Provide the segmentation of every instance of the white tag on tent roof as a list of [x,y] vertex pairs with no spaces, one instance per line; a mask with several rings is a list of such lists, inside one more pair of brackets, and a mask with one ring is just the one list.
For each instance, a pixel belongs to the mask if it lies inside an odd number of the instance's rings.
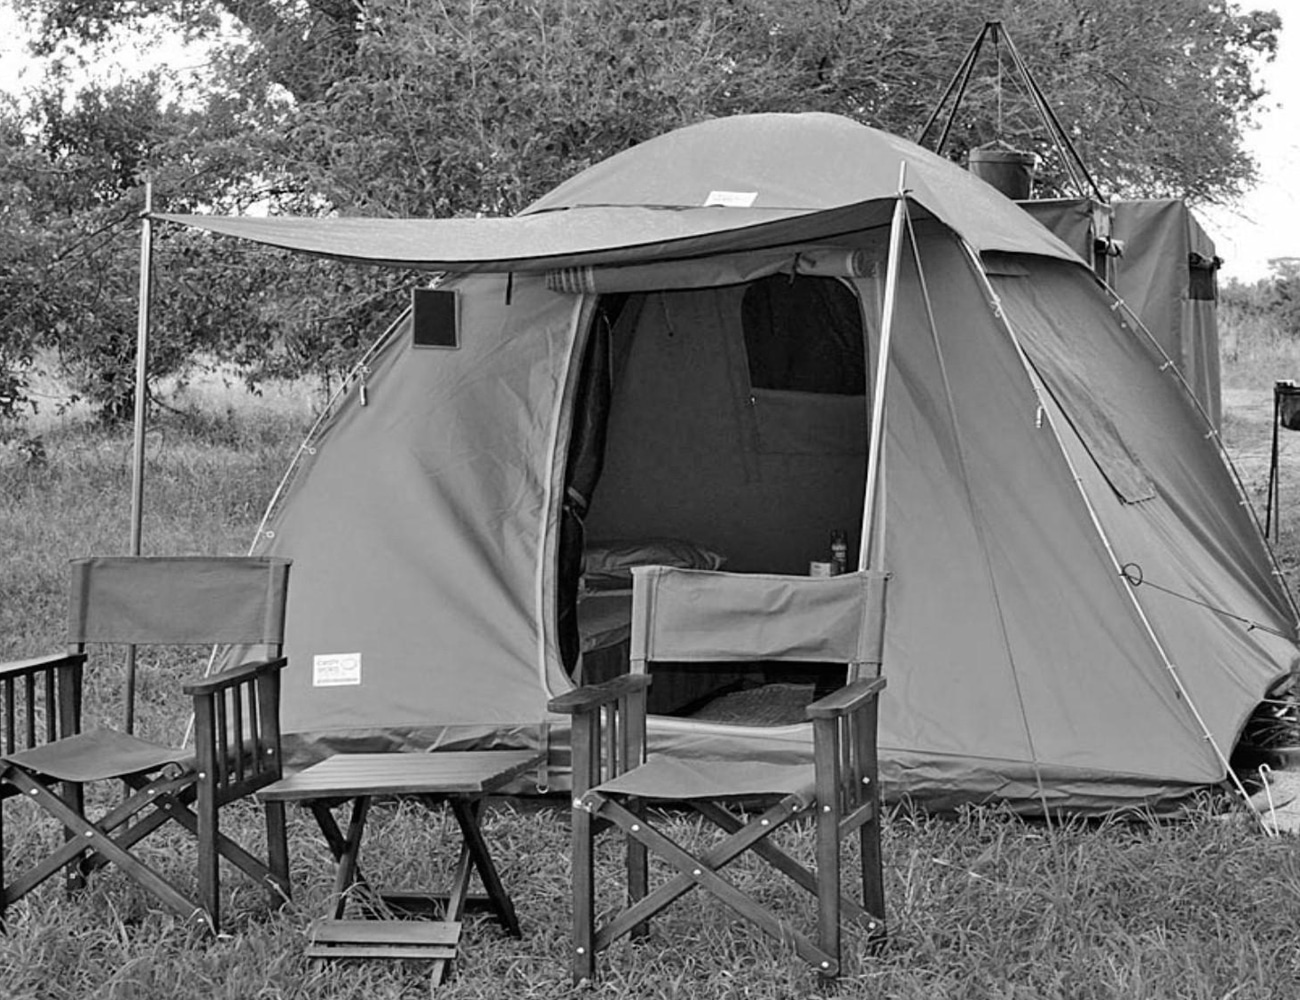
[[758,196],[758,192],[745,192],[718,190],[712,190],[704,202],[704,207],[715,207],[747,208],[752,207]]

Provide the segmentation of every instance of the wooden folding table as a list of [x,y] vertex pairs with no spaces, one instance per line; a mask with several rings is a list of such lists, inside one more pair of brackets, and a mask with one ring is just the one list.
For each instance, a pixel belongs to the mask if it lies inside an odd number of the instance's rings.
[[[469,904],[482,901],[511,935],[521,936],[516,914],[490,855],[480,822],[485,797],[543,761],[540,751],[521,751],[339,754],[273,784],[257,794],[264,801],[299,801],[311,809],[338,865],[330,915],[314,923],[307,955],[312,958],[379,958],[433,960],[433,984],[440,984],[457,952],[463,914]],[[463,845],[447,892],[380,892],[360,872],[359,854],[371,802],[382,797],[413,797],[433,808],[446,801],[459,824]],[[346,835],[335,821],[331,807],[350,799],[353,803]],[[487,895],[484,900],[471,900],[468,893],[472,870],[477,869]],[[349,902],[354,900],[364,915],[361,919],[344,919]],[[439,920],[395,919],[416,914],[434,914]]]

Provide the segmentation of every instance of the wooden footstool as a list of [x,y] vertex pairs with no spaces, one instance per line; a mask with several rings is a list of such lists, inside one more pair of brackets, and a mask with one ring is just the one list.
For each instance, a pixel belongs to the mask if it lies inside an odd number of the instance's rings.
[[[356,958],[433,960],[432,984],[440,985],[458,951],[462,914],[471,902],[483,902],[512,936],[521,936],[515,911],[491,858],[479,821],[486,796],[542,762],[543,753],[528,751],[339,754],[264,788],[257,796],[264,801],[301,802],[310,807],[338,865],[330,915],[314,922],[307,957],[319,959]],[[359,867],[360,849],[371,802],[384,797],[414,797],[432,808],[446,801],[460,825],[462,844],[451,884],[445,892],[381,893],[366,880]],[[339,829],[331,807],[350,799],[353,805],[346,835]],[[470,876],[476,868],[487,894],[484,900],[471,900],[468,895]],[[354,900],[364,916],[344,919],[349,900]],[[397,919],[397,916],[436,915],[439,920]]]

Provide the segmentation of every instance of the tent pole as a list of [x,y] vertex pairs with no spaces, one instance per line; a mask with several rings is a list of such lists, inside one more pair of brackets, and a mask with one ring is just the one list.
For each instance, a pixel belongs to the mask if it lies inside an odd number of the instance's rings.
[[900,164],[898,197],[892,219],[875,382],[873,393],[865,492],[858,569],[879,568],[883,559],[883,540],[876,546],[877,513],[882,471],[886,388],[896,302],[903,233],[906,217],[905,164]]
[[[141,555],[145,434],[146,426],[147,367],[150,324],[150,303],[152,260],[152,181],[146,179],[141,233],[136,364],[134,394],[132,489],[130,520],[130,556]],[[133,734],[136,672],[136,648],[129,645],[126,656],[125,731]]]
[[1001,22],[985,22],[984,26],[967,52],[944,92],[922,128],[914,139],[915,144],[923,146],[926,136],[935,123],[951,95],[956,91],[956,96],[933,152],[941,154],[970,80],[971,74],[984,40],[992,26]]

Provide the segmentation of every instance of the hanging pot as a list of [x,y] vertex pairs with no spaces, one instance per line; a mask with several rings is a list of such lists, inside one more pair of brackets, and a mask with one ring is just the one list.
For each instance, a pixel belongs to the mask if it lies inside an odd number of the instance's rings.
[[993,186],[1007,197],[1016,200],[1024,200],[1031,197],[1038,156],[1032,152],[1004,148],[986,147],[971,149],[968,154],[968,168],[971,173]]

